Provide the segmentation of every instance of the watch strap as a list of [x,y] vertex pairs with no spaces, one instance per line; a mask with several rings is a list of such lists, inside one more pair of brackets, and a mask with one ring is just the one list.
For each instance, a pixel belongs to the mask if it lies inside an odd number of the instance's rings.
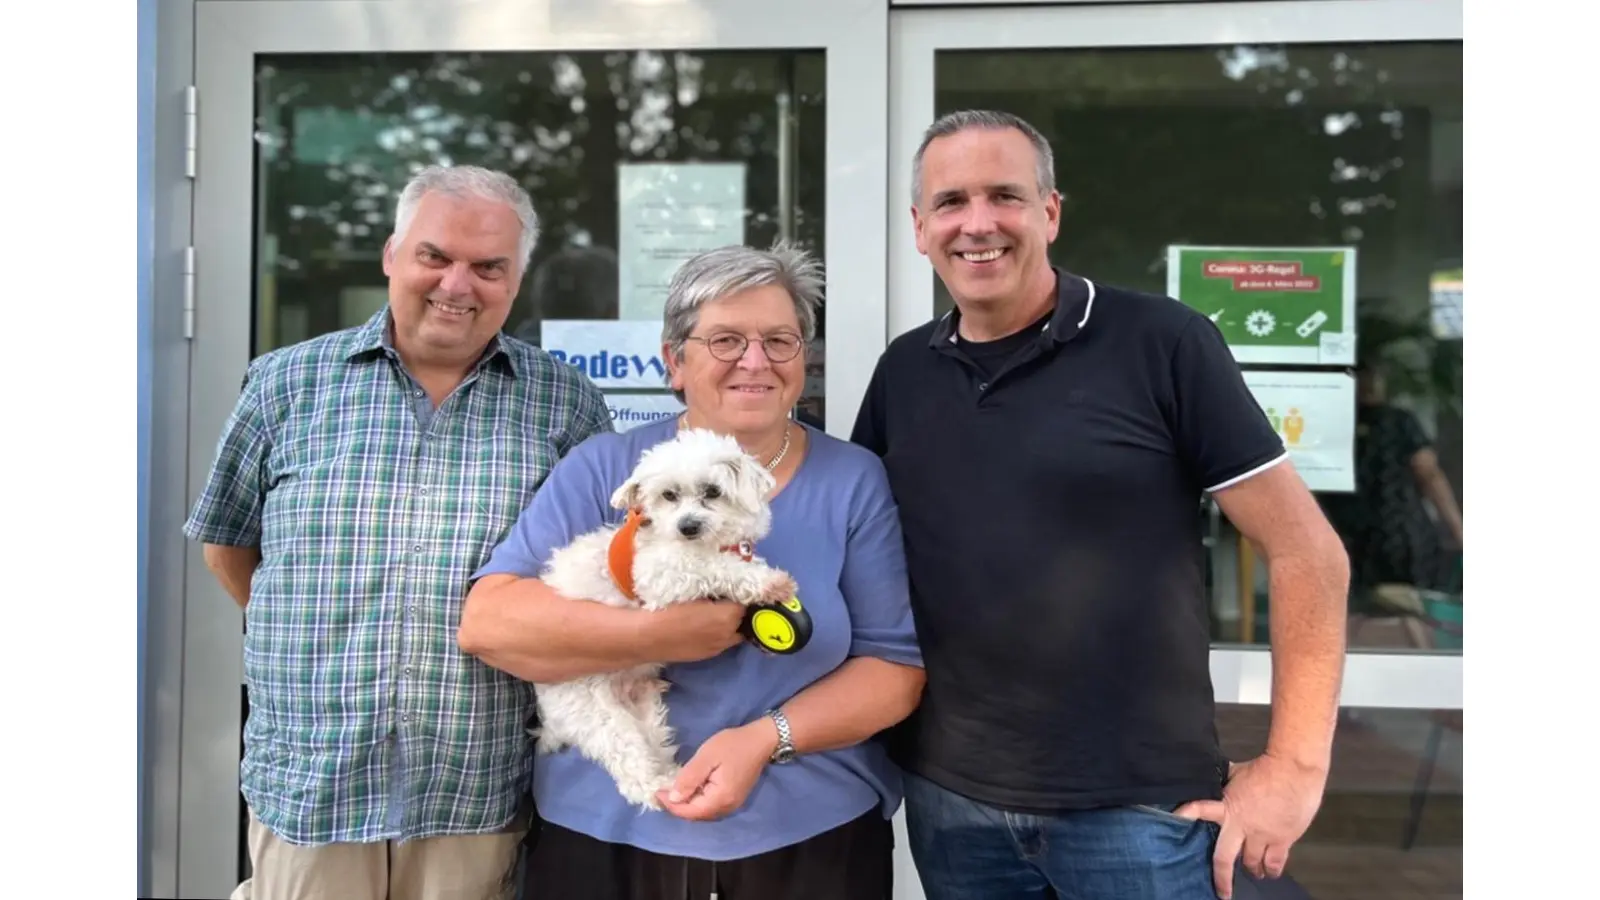
[[786,763],[793,759],[796,752],[792,740],[792,732],[787,718],[781,709],[771,709],[766,712],[767,716],[772,719],[776,727],[778,735],[778,744],[770,758],[771,763]]

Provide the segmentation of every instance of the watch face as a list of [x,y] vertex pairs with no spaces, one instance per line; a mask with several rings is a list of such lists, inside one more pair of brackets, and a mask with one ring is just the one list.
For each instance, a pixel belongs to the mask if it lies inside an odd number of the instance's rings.
[[795,751],[791,748],[780,748],[774,753],[773,760],[777,763],[786,763],[791,761],[795,756]]

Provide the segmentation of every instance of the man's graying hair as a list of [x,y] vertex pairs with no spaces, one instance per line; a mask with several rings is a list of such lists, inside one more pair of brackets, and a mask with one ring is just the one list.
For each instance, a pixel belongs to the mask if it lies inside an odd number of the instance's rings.
[[539,237],[539,222],[529,194],[510,176],[505,173],[480,167],[462,165],[458,166],[429,166],[416,173],[404,187],[396,204],[394,235],[396,243],[402,241],[415,215],[419,203],[427,193],[438,192],[460,197],[474,197],[507,204],[512,208],[520,222],[518,273],[525,271]]
[[987,110],[966,110],[947,114],[935,121],[926,131],[913,159],[912,199],[914,204],[921,202],[923,160],[925,152],[933,140],[971,129],[996,130],[1014,129],[1023,134],[1033,146],[1036,159],[1036,181],[1041,197],[1055,190],[1053,154],[1047,141],[1032,125],[1019,117],[1006,112]]
[[[697,326],[700,309],[706,304],[752,288],[775,285],[784,289],[791,298],[803,340],[808,343],[815,337],[817,310],[823,300],[825,283],[822,266],[813,256],[789,243],[780,242],[768,250],[732,245],[704,252],[688,260],[677,269],[670,282],[665,303],[662,340],[675,360],[682,361],[685,342]],[[684,399],[681,392],[676,392],[681,403]]]

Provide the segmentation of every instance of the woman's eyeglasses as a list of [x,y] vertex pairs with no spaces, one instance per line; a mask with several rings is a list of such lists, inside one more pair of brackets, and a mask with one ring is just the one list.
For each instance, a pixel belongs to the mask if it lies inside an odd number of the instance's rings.
[[[729,332],[716,335],[709,338],[690,336],[687,340],[702,342],[715,359],[725,362],[736,362],[743,358],[751,341],[743,335]],[[797,334],[778,333],[761,339],[763,351],[770,362],[777,363],[787,362],[795,358],[803,348],[804,342]]]

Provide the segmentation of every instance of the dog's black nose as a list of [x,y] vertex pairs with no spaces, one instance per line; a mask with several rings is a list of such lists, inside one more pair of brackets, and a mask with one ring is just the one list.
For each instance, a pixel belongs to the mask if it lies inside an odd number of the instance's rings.
[[690,518],[679,521],[678,527],[679,533],[688,538],[693,538],[699,535],[702,531],[704,526],[700,520]]

